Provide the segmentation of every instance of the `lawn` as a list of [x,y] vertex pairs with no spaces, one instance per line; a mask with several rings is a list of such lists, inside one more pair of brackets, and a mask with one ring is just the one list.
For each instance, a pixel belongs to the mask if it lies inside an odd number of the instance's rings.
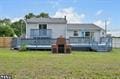
[[31,51],[21,52],[13,50],[6,49],[0,48],[0,74],[8,74],[13,76],[13,79],[120,79],[120,49],[113,49],[113,51],[109,52],[93,52],[73,51],[72,54],[52,54],[51,51]]

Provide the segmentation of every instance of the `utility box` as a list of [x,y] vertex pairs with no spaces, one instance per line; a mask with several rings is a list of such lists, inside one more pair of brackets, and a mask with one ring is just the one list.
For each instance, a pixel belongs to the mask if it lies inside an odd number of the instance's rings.
[[67,43],[65,38],[61,36],[58,38],[57,39],[56,43],[52,45],[52,53],[71,53],[71,46]]

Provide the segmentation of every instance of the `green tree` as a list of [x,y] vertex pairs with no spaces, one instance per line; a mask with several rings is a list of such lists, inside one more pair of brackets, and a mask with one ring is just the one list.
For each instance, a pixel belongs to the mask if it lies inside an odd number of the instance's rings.
[[17,21],[11,24],[11,27],[14,31],[17,36],[21,36],[21,32],[23,34],[25,34],[25,29],[26,31],[25,27],[26,29],[25,25],[26,27],[25,22],[26,21],[20,20],[18,21]]
[[11,23],[11,20],[7,18],[6,18],[2,20],[0,20],[0,26],[1,24],[5,25],[9,25],[10,27]]
[[1,38],[3,36],[13,36],[14,34],[14,32],[12,28],[9,27],[11,26],[5,25],[0,24],[0,34]]
[[43,17],[44,18],[48,18],[49,17],[48,13],[45,13],[43,12],[38,15],[35,16],[38,18]]
[[25,15],[25,19],[29,19],[34,17],[36,16],[32,13],[28,13],[30,14]]
[[25,19],[29,19],[34,17],[38,18],[43,17],[44,18],[48,18],[49,17],[48,13],[45,13],[43,12],[38,15],[34,15],[33,13],[28,13],[30,14],[25,15]]

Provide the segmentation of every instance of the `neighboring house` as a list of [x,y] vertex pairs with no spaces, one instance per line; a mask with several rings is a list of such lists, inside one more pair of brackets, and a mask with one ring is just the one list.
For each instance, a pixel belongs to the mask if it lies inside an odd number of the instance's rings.
[[[107,35],[106,34],[104,29],[94,24],[68,24],[65,16],[65,18],[64,18],[35,18],[27,19],[26,22],[26,39],[22,40],[21,39],[21,43],[23,42],[30,48],[47,49],[51,49],[51,44],[53,43],[53,39],[55,41],[58,37],[62,36],[68,40],[70,44],[73,49],[80,49],[82,47],[83,49],[83,47],[92,49],[98,51],[99,48],[99,51],[108,51],[108,46],[109,48],[110,46],[109,51],[111,47],[111,40],[107,39],[107,40],[105,39]],[[18,42],[19,44],[17,45],[20,45],[20,42]],[[102,46],[102,47],[99,46],[103,45]],[[27,38],[27,42],[26,40]]]

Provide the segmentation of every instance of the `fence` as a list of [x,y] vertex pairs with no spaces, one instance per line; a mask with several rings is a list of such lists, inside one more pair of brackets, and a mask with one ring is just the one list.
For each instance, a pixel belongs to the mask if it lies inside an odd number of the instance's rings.
[[116,48],[120,48],[120,37],[113,37],[112,40],[112,44],[113,46],[111,47]]
[[0,37],[0,48],[10,48],[11,46],[12,37]]

